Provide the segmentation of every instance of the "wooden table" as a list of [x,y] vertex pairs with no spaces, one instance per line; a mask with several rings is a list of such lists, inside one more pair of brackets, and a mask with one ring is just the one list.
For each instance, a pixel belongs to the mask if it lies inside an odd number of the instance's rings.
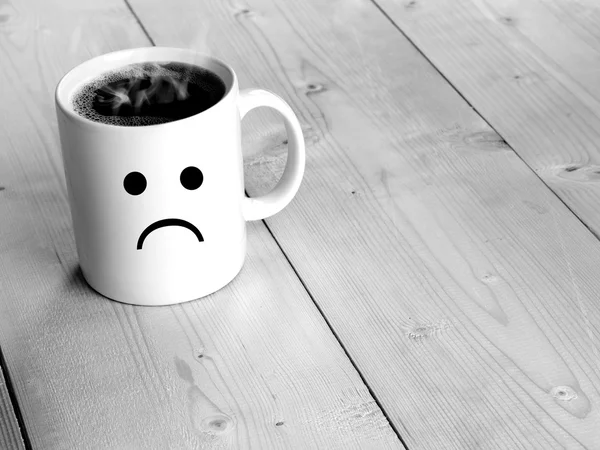
[[[600,3],[587,0],[0,0],[0,449],[52,449],[480,449],[600,449],[600,26]],[[241,274],[226,288],[206,298],[173,307],[134,307],[110,301],[94,293],[81,278],[72,232],[52,94],[58,79],[72,66],[105,52],[151,44],[194,48],[226,59],[237,69],[242,87],[261,86],[281,94],[299,115],[307,142],[307,173],[297,197],[287,209],[264,222],[249,224],[248,260]],[[278,116],[262,109],[244,122],[245,176],[250,196],[268,191],[281,174],[286,156],[286,136]]]

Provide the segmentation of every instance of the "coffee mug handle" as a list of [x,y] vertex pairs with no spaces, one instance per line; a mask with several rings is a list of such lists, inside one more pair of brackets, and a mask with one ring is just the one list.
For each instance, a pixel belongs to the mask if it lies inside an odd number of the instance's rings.
[[283,175],[277,185],[268,193],[262,196],[254,198],[245,197],[243,201],[243,213],[245,220],[250,221],[264,219],[281,211],[292,199],[298,190],[303,176],[305,165],[305,147],[303,135],[299,121],[287,103],[277,95],[263,89],[248,89],[240,91],[238,104],[241,120],[251,110],[258,107],[269,107],[278,111],[283,117],[288,139],[288,153],[287,160]]

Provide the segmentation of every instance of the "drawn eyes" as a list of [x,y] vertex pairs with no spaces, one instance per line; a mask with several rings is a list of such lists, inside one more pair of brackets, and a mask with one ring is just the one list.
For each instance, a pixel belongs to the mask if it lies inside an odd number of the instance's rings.
[[137,196],[144,192],[147,186],[147,181],[143,174],[139,172],[130,172],[125,178],[123,183],[126,191],[131,195]]
[[[142,173],[134,171],[126,175],[124,179],[123,184],[125,191],[131,195],[136,196],[142,194],[145,190],[147,186],[147,181],[145,177]],[[203,173],[197,167],[189,166],[182,171],[180,175],[180,182],[183,187],[188,190],[196,190],[203,184]]]
[[194,190],[198,188],[202,185],[203,181],[203,175],[201,171],[197,167],[191,166],[184,169],[181,173],[180,177],[180,181],[183,187],[189,190]]

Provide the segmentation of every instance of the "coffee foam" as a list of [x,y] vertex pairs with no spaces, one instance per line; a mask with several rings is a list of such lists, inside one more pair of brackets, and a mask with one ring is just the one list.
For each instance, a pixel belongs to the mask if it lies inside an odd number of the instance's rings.
[[71,96],[71,103],[74,110],[77,114],[91,121],[120,126],[144,126],[169,122],[177,119],[169,117],[145,116],[138,115],[132,116],[104,116],[94,110],[93,105],[97,90],[111,83],[130,78],[171,78],[181,82],[194,84],[208,91],[212,90],[215,86],[202,80],[208,76],[214,79],[216,75],[205,69],[187,64],[167,62],[163,63],[153,62],[137,63],[106,72],[79,87]]

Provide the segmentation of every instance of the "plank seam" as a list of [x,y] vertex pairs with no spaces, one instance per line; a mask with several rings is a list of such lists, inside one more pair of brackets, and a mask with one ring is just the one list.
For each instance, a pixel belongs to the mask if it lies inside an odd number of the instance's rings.
[[16,419],[22,441],[26,450],[32,449],[31,442],[24,423],[23,415],[18,403],[16,394],[9,372],[8,367],[1,348],[0,349],[0,367],[3,373],[6,388],[15,419]]
[[144,34],[147,38],[151,44],[153,46],[157,46],[156,45],[154,41],[145,27],[141,21],[139,17],[132,7],[128,0],[123,0],[128,9],[134,18]]
[[370,0],[381,13],[396,29],[416,50],[428,63],[448,84],[473,111],[505,142],[507,146],[523,163],[533,174],[567,209],[597,240],[600,240],[600,236],[589,226],[579,216],[562,198],[526,161],[488,120],[484,116],[460,91],[420,48],[416,44],[402,29],[384,9],[377,2],[377,0]]
[[370,394],[386,419],[388,423],[406,450],[410,450],[402,437],[378,398],[370,386],[338,335],[304,281],[289,258],[265,220],[262,221],[289,265],[300,282],[302,286],[322,317],[330,331],[337,341],[351,364],[354,368]]

